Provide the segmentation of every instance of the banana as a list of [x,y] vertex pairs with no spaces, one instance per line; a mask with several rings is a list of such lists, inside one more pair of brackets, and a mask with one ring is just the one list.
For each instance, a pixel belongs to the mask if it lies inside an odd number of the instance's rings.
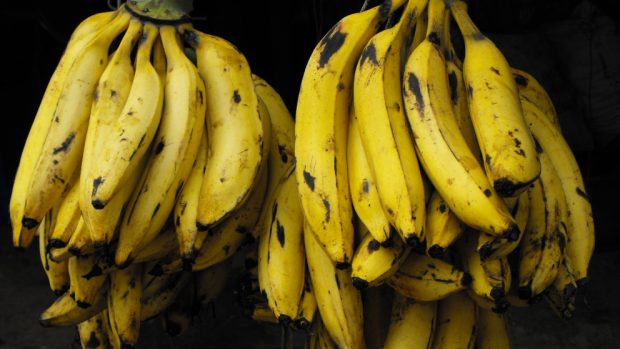
[[[201,143],[198,149],[198,153],[191,171],[175,205],[174,217],[176,235],[178,240],[179,252],[181,256],[184,260],[193,261],[197,252],[201,248],[195,243],[207,237],[198,237],[199,233],[196,224],[196,220],[198,209],[198,205],[203,177],[203,173],[206,169],[207,163],[207,132],[203,132]],[[200,235],[205,235],[207,232],[200,232]]]
[[103,148],[99,159],[89,165],[91,175],[94,177],[89,201],[94,209],[100,210],[105,208],[110,200],[118,193],[139,170],[142,161],[152,141],[161,119],[164,95],[162,73],[158,71],[163,68],[163,63],[155,54],[155,68],[151,61],[151,55],[153,50],[153,44],[159,36],[157,27],[147,22],[143,27],[143,33],[138,43],[135,61],[135,72],[129,93],[120,114],[113,122],[108,133],[103,141]]
[[141,308],[140,321],[144,321],[152,318],[160,314],[172,304],[186,284],[191,280],[191,275],[188,273],[176,273],[178,274],[166,275],[155,278],[155,281],[150,284],[146,284],[143,288],[141,303],[142,303]]
[[122,347],[131,347],[135,346],[138,340],[140,329],[141,300],[143,288],[142,283],[142,264],[133,264],[124,269],[114,271],[110,275],[110,289],[108,293],[108,312],[110,322],[115,329]]
[[334,25],[314,49],[309,59],[303,76],[296,110],[295,141],[295,153],[297,161],[297,180],[304,214],[320,243],[326,250],[331,259],[342,269],[350,265],[353,252],[353,240],[352,211],[346,162],[347,130],[355,65],[365,44],[375,32],[380,22],[404,2],[400,0],[395,0],[362,12],[347,16]]
[[95,305],[102,293],[108,293],[108,275],[100,275],[92,276],[90,273],[99,257],[93,254],[88,256],[73,256],[68,259],[68,269],[70,281],[69,294],[75,301],[79,307],[88,308]]
[[493,235],[504,235],[515,241],[518,237],[519,231],[505,204],[499,197],[490,183],[484,171],[470,150],[458,127],[450,99],[449,83],[441,50],[433,41],[441,42],[441,28],[443,21],[443,9],[442,2],[431,1],[429,8],[429,25],[427,37],[410,55],[405,66],[404,86],[403,91],[407,115],[414,134],[414,138],[420,161],[431,181],[452,212],[465,224]]
[[543,150],[549,157],[561,180],[567,204],[568,214],[566,232],[567,237],[566,252],[570,259],[578,285],[587,283],[588,267],[593,252],[595,239],[594,230],[594,225],[591,206],[577,162],[569,146],[558,129],[531,102],[523,101],[524,116],[531,131]]
[[47,249],[49,236],[54,223],[53,212],[56,208],[52,208],[48,213],[39,227],[39,252],[41,263],[46,274],[50,288],[55,294],[59,296],[65,292],[69,288],[70,280],[69,281],[68,265],[66,260],[58,262],[51,260]]
[[363,300],[364,318],[368,320],[364,322],[364,332],[366,345],[367,349],[379,349],[383,347],[389,329],[394,292],[392,288],[386,284],[375,287],[369,288],[363,291]]
[[509,295],[504,299],[497,301],[492,300],[487,297],[478,296],[471,288],[466,290],[468,296],[475,302],[478,307],[485,309],[490,310],[499,314],[502,314],[508,311],[508,310],[512,304],[510,301],[511,299]]
[[178,244],[177,236],[172,228],[165,228],[158,234],[159,235],[143,248],[137,252],[133,260],[133,263],[138,263],[154,261],[164,258],[179,249]]
[[176,337],[186,332],[192,324],[195,311],[195,305],[194,303],[196,299],[195,294],[196,291],[193,283],[191,282],[185,285],[175,300],[162,314],[161,318],[162,322],[162,326],[168,335],[172,337]]
[[436,327],[433,342],[432,349],[473,349],[476,342],[477,305],[463,291],[449,296],[438,303]]
[[353,257],[352,264],[352,283],[357,289],[362,290],[370,286],[376,286],[382,283],[396,272],[407,258],[411,250],[404,242],[397,238],[393,241],[392,246],[386,247],[382,246],[374,237],[363,224],[362,233],[364,237],[359,244]]
[[352,109],[349,121],[347,152],[347,166],[349,182],[349,188],[353,207],[357,215],[374,239],[380,243],[391,243],[392,228],[384,212],[382,205],[381,200],[377,191],[376,182],[369,165],[363,146],[359,130],[357,118],[354,116],[354,112]]
[[295,319],[294,327],[297,329],[308,330],[313,322],[317,311],[317,302],[314,293],[311,281],[308,273],[306,273],[303,293],[299,302],[298,311],[297,315]]
[[304,239],[307,262],[318,307],[323,323],[329,334],[339,348],[364,348],[363,321],[363,315],[361,295],[351,282],[350,271],[337,269],[331,258],[322,247],[316,236],[312,231],[308,221],[304,221]]
[[512,67],[512,73],[519,91],[520,100],[526,100],[532,103],[541,110],[558,129],[561,130],[561,125],[554,106],[552,100],[543,87],[532,75],[525,71]]
[[81,346],[85,349],[107,349],[110,345],[107,332],[104,323],[108,321],[104,310],[96,315],[78,324],[77,328]]
[[530,299],[538,295],[552,283],[556,277],[563,257],[564,235],[560,230],[566,229],[567,215],[567,205],[560,179],[551,162],[548,155],[540,148],[539,156],[541,164],[541,174],[539,179],[530,190],[533,199],[532,210],[524,239],[521,245],[519,269],[519,288],[518,293],[521,299]]
[[259,303],[254,305],[253,306],[251,316],[252,319],[259,322],[265,322],[269,323],[278,324],[279,322],[274,313],[271,309],[268,304],[264,303]]
[[83,48],[81,53],[74,61],[69,70],[54,112],[53,121],[50,126],[41,149],[40,154],[32,172],[39,175],[32,176],[29,186],[29,194],[25,201],[22,225],[27,228],[33,228],[37,226],[45,214],[59,199],[67,184],[80,164],[89,116],[97,82],[108,62],[108,50],[113,40],[128,26],[130,15],[124,11],[102,30]]
[[575,304],[577,288],[576,281],[569,258],[565,254],[559,269],[558,274],[552,285],[543,294],[543,296],[553,311],[562,319],[569,320],[573,315],[575,308]]
[[[415,247],[424,240],[425,201],[422,181],[413,143],[402,106],[401,77],[402,48],[406,33],[410,31],[418,13],[422,11],[426,5],[426,0],[408,2],[397,25],[380,32],[371,38],[362,52],[356,68],[353,89],[355,116],[359,122],[358,126],[368,163],[386,216],[404,241]],[[383,242],[386,238],[376,239]]]
[[276,195],[276,199],[272,209],[271,216],[267,224],[265,233],[261,235],[259,244],[267,244],[267,258],[260,258],[259,263],[266,263],[265,270],[268,275],[268,283],[265,288],[269,306],[281,324],[288,326],[298,315],[300,300],[303,294],[305,270],[305,259],[303,229],[303,214],[299,200],[298,189],[294,168],[291,169]]
[[265,120],[262,120],[249,66],[245,57],[230,43],[221,38],[190,30],[184,32],[185,40],[196,49],[199,72],[206,85],[206,112],[208,140],[208,165],[204,174],[201,189],[196,223],[199,230],[206,230],[221,221],[244,203],[251,194],[253,185],[260,174],[260,169],[268,155],[265,142]]
[[[95,248],[90,236],[90,233],[82,217],[80,217],[75,230],[65,248],[61,249],[53,249],[50,251],[54,260],[61,260],[67,258],[68,256],[67,252],[74,256],[87,256],[95,252]],[[56,253],[57,250],[61,253]]]
[[79,190],[80,186],[78,181],[79,175],[75,175],[68,185],[63,196],[62,194],[56,213],[55,222],[48,238],[48,249],[60,248],[65,247],[75,231],[79,221],[82,219],[82,215],[79,205]]
[[413,349],[422,348],[430,348],[432,344],[436,323],[437,302],[419,302],[416,300],[408,298],[399,294],[396,294],[393,301],[390,325],[386,340],[383,349],[409,348]]
[[463,62],[463,75],[466,87],[469,110],[484,161],[484,165],[489,179],[498,194],[503,197],[517,195],[539,176],[540,168],[533,138],[525,122],[519,99],[519,93],[510,66],[498,48],[478,30],[467,14],[467,7],[463,1],[452,1],[449,6],[452,14],[462,34],[465,44],[465,58]]
[[106,306],[107,294],[107,290],[104,290],[96,295],[96,300],[89,308],[84,308],[78,305],[69,294],[69,292],[65,292],[62,296],[58,297],[47,309],[42,312],[39,318],[39,323],[45,327],[70,326],[74,326],[84,321],[101,312]]
[[[92,163],[100,160],[106,137],[112,129],[112,125],[119,116],[127,99],[134,75],[134,70],[131,58],[131,52],[142,31],[142,23],[136,19],[132,19],[118,47],[113,54],[106,68],[103,72],[96,88],[83,151],[81,173],[79,183],[79,206],[91,233],[91,237],[96,245],[110,242],[120,215],[120,207],[114,211],[109,220],[99,221],[100,211],[95,209],[90,203],[96,176],[92,172]],[[97,217],[91,221],[91,213]],[[122,205],[124,200],[119,196]]]
[[195,273],[194,281],[196,289],[196,299],[201,305],[206,306],[215,300],[222,293],[226,286],[230,273],[232,265],[232,260],[230,259],[202,270]]
[[408,45],[406,47],[407,51],[406,57],[409,57],[410,55],[417,46],[425,40],[428,23],[428,5],[420,14],[415,24],[413,32],[411,33],[411,37],[408,41]]
[[314,323],[311,329],[309,334],[306,338],[305,349],[334,349],[339,348],[332,338],[331,338],[329,333],[319,316]]
[[506,315],[496,313],[492,311],[482,308],[478,308],[478,314],[476,344],[476,348],[485,349],[507,349],[511,348],[508,326]]
[[34,168],[42,151],[46,136],[50,129],[59,99],[70,68],[96,33],[101,30],[116,16],[117,11],[99,13],[91,16],[82,21],[74,31],[60,60],[48,83],[24,146],[14,181],[10,201],[10,216],[13,233],[13,244],[17,247],[29,247],[35,233],[34,226],[29,228],[22,225],[25,203],[30,194],[29,188],[32,176],[37,174]]
[[407,297],[412,298],[418,301],[433,301],[442,299],[453,293],[463,290],[471,283],[472,277],[467,273],[446,262],[423,255],[412,253],[405,261],[392,277],[387,281],[389,285],[393,287],[397,293]]
[[426,239],[427,253],[430,257],[441,259],[446,251],[463,233],[466,229],[466,227],[449,208],[446,202],[436,190],[430,197],[427,209],[426,228]]
[[[482,260],[489,258],[498,258],[507,256],[518,247],[524,234],[520,234],[518,239],[514,241],[502,236],[499,237],[490,235],[485,233],[480,233],[478,237],[478,245],[477,249]],[[521,193],[518,198],[504,198],[518,227],[520,232],[524,232],[526,227],[530,212],[530,199],[529,192],[527,191]]]
[[182,44],[174,26],[163,26],[159,29],[167,60],[164,108],[147,167],[136,190],[133,195],[122,223],[115,258],[116,265],[126,265],[134,253],[154,239],[165,223],[190,172],[198,151],[205,123],[205,87],[194,66],[184,53]]
[[505,257],[498,259],[489,259],[482,261],[479,254],[476,250],[476,246],[478,238],[476,232],[471,231],[465,234],[463,238],[459,240],[458,245],[460,256],[465,270],[471,275],[472,281],[470,287],[474,294],[478,296],[492,301],[497,309],[502,309],[506,307],[505,295],[510,285],[511,277],[509,266]]

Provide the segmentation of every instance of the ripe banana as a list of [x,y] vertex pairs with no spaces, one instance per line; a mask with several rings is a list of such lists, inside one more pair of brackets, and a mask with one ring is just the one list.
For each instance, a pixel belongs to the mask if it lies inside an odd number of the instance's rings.
[[127,198],[127,195],[118,195],[112,200],[120,201],[110,215],[106,215],[106,219],[101,219],[101,211],[110,212],[109,207],[105,210],[96,210],[91,204],[91,197],[96,174],[92,172],[93,168],[93,163],[101,160],[106,138],[112,130],[112,126],[121,113],[127,99],[134,76],[134,69],[131,58],[133,47],[142,33],[142,22],[133,18],[118,47],[114,52],[100,78],[96,89],[87,130],[82,158],[81,174],[79,178],[79,206],[92,236],[90,237],[96,245],[108,243],[112,240],[115,229],[121,214],[121,209]]
[[498,194],[503,197],[517,195],[539,176],[540,169],[533,138],[525,122],[519,99],[519,93],[508,62],[497,47],[479,31],[468,15],[465,3],[459,0],[450,2],[450,10],[462,34],[465,44],[465,57],[463,63],[463,75],[467,91],[467,96],[469,109],[489,180]]
[[52,214],[53,208],[44,219],[39,228],[39,252],[41,263],[46,274],[50,288],[55,294],[59,296],[65,292],[69,287],[70,282],[69,280],[68,265],[66,260],[58,262],[51,260],[47,249],[51,228],[53,228],[53,223],[48,221],[53,221]]
[[184,287],[191,279],[191,275],[187,273],[175,273],[177,274],[165,275],[154,278],[152,282],[144,285],[141,301],[141,308],[140,321],[144,321],[152,318],[160,314],[171,305]]
[[391,243],[392,228],[384,212],[381,200],[377,191],[376,183],[368,162],[363,146],[357,120],[352,109],[349,121],[349,128],[347,150],[347,166],[349,182],[349,188],[353,207],[357,215],[374,239],[380,243]]
[[105,324],[108,320],[105,311],[103,311],[98,314],[78,324],[77,328],[81,346],[86,349],[105,349],[111,346],[110,345]]
[[314,49],[309,59],[303,76],[296,110],[295,141],[295,153],[297,161],[297,178],[303,210],[309,225],[316,234],[319,242],[339,268],[345,268],[350,265],[353,252],[353,238],[352,211],[346,162],[347,128],[355,64],[365,44],[374,33],[379,23],[390,13],[402,4],[403,0],[397,0],[365,11],[347,16],[334,25]]
[[201,190],[196,224],[199,230],[206,230],[224,219],[244,203],[251,194],[253,185],[260,174],[260,169],[268,155],[266,137],[265,121],[259,111],[259,106],[248,63],[244,56],[230,43],[222,38],[188,30],[184,32],[185,40],[196,49],[199,73],[206,85],[205,99],[207,107],[206,112],[208,140],[208,165],[204,174]]
[[48,239],[48,249],[52,249],[65,247],[74,233],[79,222],[82,218],[82,216],[79,205],[79,175],[74,175],[61,198],[57,208],[54,206],[55,216],[54,223]]
[[412,252],[405,261],[392,277],[387,280],[388,284],[394,288],[396,292],[404,296],[420,301],[433,301],[442,299],[453,293],[463,290],[471,283],[472,279],[468,273],[458,269],[453,265],[438,259],[435,259],[425,255],[419,255]]
[[360,290],[365,289],[370,286],[376,286],[382,283],[396,272],[407,258],[411,250],[405,243],[398,238],[395,238],[391,246],[385,247],[380,244],[369,231],[366,227],[362,227],[364,239],[363,237],[356,250],[352,262],[352,272],[351,276],[353,285]]
[[558,129],[561,130],[561,126],[555,108],[551,99],[541,84],[529,73],[513,67],[512,69],[512,73],[518,88],[520,99],[529,101],[541,110]]
[[395,294],[392,309],[390,325],[386,340],[383,349],[409,348],[414,349],[430,348],[432,344],[434,331],[435,331],[437,302],[419,302],[416,300],[408,298],[399,294]]
[[88,256],[73,256],[68,259],[68,269],[70,281],[69,294],[79,307],[88,308],[95,305],[102,293],[108,293],[108,275],[99,275],[93,276],[90,273],[97,261],[97,255],[90,255]]
[[306,256],[314,292],[321,317],[327,331],[339,348],[364,348],[362,299],[360,293],[353,285],[351,281],[350,271],[337,269],[330,257],[323,248],[313,232],[308,222],[304,220],[304,236]]
[[140,164],[152,141],[161,119],[164,95],[163,86],[164,82],[157,67],[161,68],[161,59],[154,60],[159,63],[155,68],[151,61],[154,41],[159,37],[157,26],[147,23],[143,26],[143,33],[138,43],[135,61],[135,72],[129,93],[120,115],[115,120],[104,140],[103,150],[98,161],[92,163],[91,173],[94,178],[89,202],[94,209],[104,209],[107,204],[140,168]]
[[431,349],[473,349],[476,342],[477,307],[473,300],[467,296],[466,292],[458,292],[438,302],[436,327],[432,346]]
[[116,270],[110,274],[110,289],[108,293],[108,310],[109,320],[115,330],[122,347],[132,347],[136,345],[140,332],[141,300],[143,288],[142,283],[142,275],[143,273],[141,264],[134,264],[122,270]]
[[[355,117],[359,122],[358,127],[367,160],[385,215],[404,241],[415,247],[424,240],[425,203],[422,180],[413,144],[402,106],[401,77],[402,50],[405,38],[405,34],[409,32],[419,13],[425,8],[427,0],[417,0],[407,2],[400,20],[395,26],[380,32],[371,38],[362,51],[355,72],[353,90]],[[385,241],[390,235],[376,239],[380,242]]]
[[519,231],[505,204],[498,196],[489,182],[484,171],[470,150],[457,125],[450,99],[450,92],[444,59],[441,50],[433,41],[441,40],[441,26],[443,22],[443,10],[441,2],[431,2],[429,9],[429,28],[426,39],[413,52],[406,62],[403,92],[407,114],[412,128],[420,161],[434,186],[457,217],[467,225],[494,235],[504,235],[513,240],[518,239]]
[[147,167],[143,173],[140,185],[133,195],[122,223],[115,258],[116,265],[125,265],[135,252],[154,239],[165,223],[190,172],[197,154],[205,124],[205,87],[197,72],[196,68],[185,55],[181,41],[174,26],[163,26],[159,29],[167,60],[167,70],[165,86],[165,96],[163,112]]
[[[520,234],[518,240],[512,241],[502,236],[494,236],[484,233],[480,233],[478,237],[478,245],[477,249],[482,260],[489,258],[492,259],[507,256],[519,246],[524,234]],[[504,198],[521,233],[525,231],[530,212],[530,196],[528,190],[520,194],[518,198]]]
[[24,146],[14,181],[10,202],[10,216],[13,233],[13,244],[17,247],[29,247],[35,233],[34,227],[29,228],[22,225],[25,203],[30,194],[29,190],[32,177],[35,173],[34,168],[42,151],[46,136],[50,128],[68,73],[74,62],[81,54],[94,35],[107,25],[118,14],[114,10],[93,15],[82,21],[74,31],[58,64],[48,83]]
[[67,184],[80,165],[90,112],[97,82],[108,62],[108,51],[112,41],[129,25],[129,13],[122,12],[107,26],[98,33],[82,50],[69,69],[54,114],[53,119],[46,136],[39,156],[33,169],[33,173],[39,174],[32,177],[25,203],[22,224],[26,228],[35,228],[47,212],[59,199]]
[[561,180],[568,208],[566,253],[570,259],[578,284],[587,283],[588,267],[594,248],[594,225],[591,206],[577,162],[569,146],[558,129],[552,123],[537,107],[527,101],[523,101],[524,116],[530,129],[543,151],[548,154],[551,161]]
[[466,230],[466,226],[451,211],[448,206],[439,193],[440,192],[434,191],[430,198],[426,212],[426,238],[427,254],[432,257],[441,259],[446,251]]
[[84,321],[101,312],[107,306],[107,290],[104,290],[97,294],[95,302],[90,307],[86,308],[80,307],[72,298],[69,294],[69,292],[65,292],[62,296],[58,297],[47,309],[43,311],[39,318],[39,323],[45,327],[68,326],[74,326]]
[[312,324],[314,320],[317,309],[317,304],[309,274],[306,273],[303,293],[299,302],[298,311],[295,321],[294,325],[296,329],[308,330]]

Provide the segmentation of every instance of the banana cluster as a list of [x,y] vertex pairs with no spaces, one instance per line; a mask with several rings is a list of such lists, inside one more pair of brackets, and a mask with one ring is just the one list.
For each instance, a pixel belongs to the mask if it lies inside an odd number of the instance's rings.
[[[461,0],[395,0],[342,18],[316,46],[309,59],[301,82],[295,120],[276,91],[264,80],[253,74],[245,57],[227,40],[195,30],[189,22],[150,21],[143,15],[137,16],[130,2],[116,10],[86,18],[75,31],[49,83],[23,151],[10,204],[14,246],[27,247],[38,233],[41,260],[52,289],[60,297],[40,316],[43,326],[77,325],[83,347],[127,347],[137,344],[141,321],[159,316],[166,331],[177,336],[190,326],[198,307],[214,301],[224,288],[231,272],[233,256],[244,258],[244,270],[235,287],[239,306],[254,320],[307,331],[307,348],[510,348],[506,311],[512,306],[528,306],[543,298],[565,319],[573,315],[576,290],[586,282],[594,243],[592,212],[579,167],[562,133],[552,102],[542,86],[526,72],[510,66],[498,48],[476,28]],[[455,22],[465,43],[464,55],[458,56],[451,39],[450,23]]]

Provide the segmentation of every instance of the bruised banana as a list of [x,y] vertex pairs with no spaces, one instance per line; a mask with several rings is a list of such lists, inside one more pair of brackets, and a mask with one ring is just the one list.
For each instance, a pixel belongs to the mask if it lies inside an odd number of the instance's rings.
[[77,327],[79,337],[82,348],[91,349],[105,349],[110,347],[108,336],[105,323],[108,321],[107,316],[105,311],[103,311],[98,314],[78,324]]
[[73,256],[68,259],[68,269],[70,280],[69,294],[75,301],[79,307],[88,308],[94,305],[104,291],[108,289],[108,275],[102,275],[92,276],[88,274],[96,263],[98,257],[95,254],[87,256]]
[[366,42],[372,37],[381,21],[402,4],[403,0],[396,0],[359,13],[352,14],[340,20],[323,38],[314,49],[309,59],[303,76],[297,105],[295,131],[295,153],[297,161],[297,178],[303,210],[309,225],[330,257],[341,269],[350,266],[353,250],[353,240],[352,211],[346,162],[347,132],[355,65]]
[[138,340],[140,331],[141,301],[143,287],[142,284],[142,264],[134,264],[124,269],[117,270],[110,274],[110,289],[108,293],[108,314],[110,323],[112,323],[122,347],[135,346]]

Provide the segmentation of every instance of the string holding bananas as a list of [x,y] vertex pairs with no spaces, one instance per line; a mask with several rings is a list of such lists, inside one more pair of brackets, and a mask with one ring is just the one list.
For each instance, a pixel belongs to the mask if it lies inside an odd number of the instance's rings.
[[[138,0],[87,18],[75,29],[42,98],[23,151],[9,204],[14,246],[28,247],[38,232],[40,259],[56,301],[40,315],[43,326],[76,326],[83,347],[127,347],[139,344],[140,322],[159,316],[166,333],[179,336],[190,326],[199,308],[216,301],[234,270],[233,257],[245,255],[246,269],[237,291],[239,304],[253,320],[309,331],[307,346],[350,348],[409,347],[510,347],[506,310],[511,306],[530,306],[543,297],[560,316],[570,319],[575,309],[575,294],[586,281],[594,244],[592,210],[578,164],[561,132],[559,117],[542,85],[528,73],[511,66],[497,47],[476,28],[462,0],[387,0],[381,5],[342,18],[320,39],[308,60],[293,117],[275,88],[254,72],[245,56],[229,41],[194,28],[181,3]],[[465,40],[464,56],[459,57],[451,42],[450,22]],[[369,325],[379,319],[381,327]]]

